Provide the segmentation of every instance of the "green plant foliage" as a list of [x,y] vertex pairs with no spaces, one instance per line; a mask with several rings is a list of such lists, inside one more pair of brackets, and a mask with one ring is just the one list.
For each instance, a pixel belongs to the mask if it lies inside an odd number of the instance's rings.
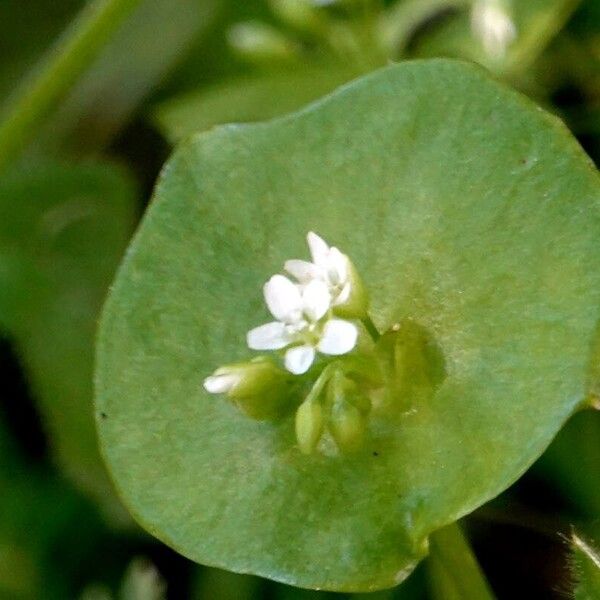
[[74,165],[47,164],[43,166],[9,170],[0,179],[0,321],[6,334],[13,339],[28,375],[31,388],[39,402],[57,458],[71,477],[106,506],[116,504],[98,452],[91,405],[92,393],[93,351],[97,317],[107,289],[132,229],[135,191],[130,180],[120,168],[105,164]]
[[252,600],[265,596],[261,592],[261,588],[265,582],[259,578],[245,575],[236,574],[218,569],[202,568],[198,568],[195,573],[193,589],[193,600],[206,600],[212,598],[217,598],[220,600]]
[[4,97],[14,90],[15,83],[23,74],[39,57],[66,25],[68,21],[84,4],[84,0],[54,0],[50,3],[46,0],[29,0],[25,2],[18,0],[3,0],[0,4],[0,55],[3,59],[0,63],[0,107],[3,103]]
[[[0,598],[8,600],[34,600],[42,597],[49,600],[61,600],[70,596],[70,589],[74,574],[80,569],[101,525],[96,512],[65,481],[46,470],[29,463],[24,459],[1,418],[0,420]],[[15,400],[10,397],[6,400],[10,402]]]
[[42,597],[49,600],[60,600],[69,597],[73,579],[78,567],[80,558],[88,550],[86,546],[97,533],[100,526],[98,518],[83,499],[61,480],[30,468],[26,474],[13,475],[3,483],[0,501],[0,599],[34,600]]
[[576,510],[579,516],[588,519],[598,518],[600,514],[600,490],[597,477],[589,475],[600,473],[600,412],[589,410],[576,414],[560,432],[552,444],[536,465],[536,470],[547,480],[551,481]]
[[215,125],[232,122],[249,122],[265,120],[289,113],[318,98],[355,76],[357,72],[334,64],[330,69],[300,67],[291,72],[281,72],[242,77],[218,84],[207,90],[188,94],[169,100],[156,109],[155,118],[160,129],[170,141],[176,142],[194,133],[208,129]]
[[427,561],[432,600],[494,600],[494,596],[481,571],[476,559],[464,537],[458,524],[452,524],[436,532],[431,540],[429,557]]
[[572,536],[572,543],[573,553],[572,558],[574,575],[576,582],[574,597],[575,600],[597,600],[600,596],[600,553],[594,545],[586,538],[575,532]]
[[[567,417],[586,402],[591,348],[596,332],[600,302],[600,184],[594,168],[562,124],[517,94],[494,82],[476,67],[443,59],[390,66],[358,81],[296,115],[263,124],[217,128],[182,145],[166,167],[153,202],[121,268],[104,313],[98,341],[97,376],[97,417],[104,453],[116,483],[133,515],[154,535],[196,561],[304,586],[343,591],[367,591],[390,587],[405,578],[427,551],[427,536],[489,500],[515,481],[548,445]],[[372,318],[380,331],[396,330],[407,320],[416,324],[406,341],[420,352],[404,366],[407,373],[423,368],[419,386],[399,386],[409,395],[383,412],[371,411],[367,438],[360,451],[346,455],[302,454],[296,443],[292,416],[262,423],[246,416],[228,401],[205,393],[201,381],[220,365],[249,358],[243,339],[248,330],[266,319],[259,286],[289,258],[303,255],[304,235],[313,229],[350,254],[370,293]],[[401,342],[396,356],[409,356]],[[297,407],[302,396],[289,399]]]
[[529,0],[525,2],[507,2],[506,6],[511,7],[511,13],[516,29],[516,37],[513,43],[509,45],[505,56],[498,58],[488,56],[483,46],[474,34],[469,15],[466,11],[459,12],[452,18],[443,21],[441,25],[418,39],[413,52],[419,56],[455,56],[469,59],[484,65],[491,69],[508,76],[512,79],[523,75],[540,56],[554,36],[563,28],[568,19],[582,0]]
[[[173,67],[203,35],[211,24],[221,0],[144,0],[123,25],[83,77],[73,88],[52,117],[38,135],[38,143],[46,152],[66,148],[76,152],[95,150],[106,145],[130,118],[133,112]],[[156,51],[156,36],[160,29],[160,52]]]

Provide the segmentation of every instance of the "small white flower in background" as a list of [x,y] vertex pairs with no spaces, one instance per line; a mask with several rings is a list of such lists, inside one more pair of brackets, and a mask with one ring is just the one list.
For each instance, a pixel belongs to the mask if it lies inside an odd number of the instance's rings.
[[505,0],[476,0],[473,7],[471,17],[472,30],[480,40],[485,50],[490,57],[497,60],[505,56],[508,46],[516,39],[517,31],[515,24],[512,20]]
[[255,350],[277,350],[289,347],[285,354],[284,364],[287,370],[294,374],[303,374],[311,367],[317,351],[329,355],[340,355],[351,351],[356,345],[358,330],[353,323],[340,319],[330,318],[330,312],[332,297],[328,284],[321,279],[310,279],[303,285],[294,284],[291,280],[282,275],[275,275],[264,285],[264,295],[267,306],[276,320],[253,329],[247,335],[248,346]]

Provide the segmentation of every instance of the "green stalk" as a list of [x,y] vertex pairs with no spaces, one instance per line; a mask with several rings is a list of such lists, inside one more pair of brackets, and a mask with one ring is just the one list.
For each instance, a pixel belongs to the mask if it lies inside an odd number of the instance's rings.
[[361,320],[365,328],[370,336],[375,343],[380,339],[381,335],[372,320],[369,315],[367,315]]
[[76,80],[94,59],[115,31],[141,0],[92,0],[81,12],[15,95],[9,105],[0,122],[0,169],[4,168],[9,162],[17,157],[26,143],[33,135],[38,124],[68,91]]
[[454,523],[434,533],[430,538],[430,550],[427,563],[432,597],[436,600],[494,600],[495,597],[458,523]]

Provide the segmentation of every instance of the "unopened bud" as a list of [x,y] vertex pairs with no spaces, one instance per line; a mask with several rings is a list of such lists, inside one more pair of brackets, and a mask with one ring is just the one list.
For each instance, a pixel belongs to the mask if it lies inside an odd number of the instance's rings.
[[223,393],[233,400],[240,408],[250,416],[257,419],[265,419],[272,418],[278,414],[286,403],[289,390],[289,377],[286,372],[276,366],[271,362],[263,358],[258,358],[253,361],[228,365],[220,368],[204,380],[204,388],[211,393]]
[[259,21],[249,21],[236,24],[229,31],[227,37],[230,44],[237,52],[245,58],[253,61],[262,62],[288,60],[297,56],[297,47],[295,43],[275,28]]
[[365,430],[365,421],[363,416],[357,408],[348,402],[340,402],[332,407],[329,425],[330,432],[341,452],[353,452],[359,449],[363,445]]
[[362,446],[366,429],[365,416],[370,410],[370,400],[360,392],[356,384],[338,371],[330,381],[328,389],[329,401],[331,405],[331,412],[328,425],[330,432],[341,452],[352,452],[357,450]]
[[321,405],[315,401],[308,400],[301,404],[296,413],[295,426],[297,440],[301,451],[306,454],[312,453],[315,449],[321,437],[323,429],[323,414]]

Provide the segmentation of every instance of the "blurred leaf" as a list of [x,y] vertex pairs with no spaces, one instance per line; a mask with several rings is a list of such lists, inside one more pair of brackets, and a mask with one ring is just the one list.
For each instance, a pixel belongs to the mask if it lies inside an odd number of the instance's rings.
[[167,101],[158,107],[155,114],[159,127],[171,142],[176,142],[194,133],[208,129],[215,125],[233,122],[248,122],[265,120],[291,112],[316,99],[355,76],[356,72],[336,66],[329,69],[299,68],[291,72],[273,73],[240,78],[223,82],[207,90],[194,93]]
[[592,543],[578,533],[574,533],[572,537],[573,553],[573,564],[576,583],[574,596],[575,600],[597,600],[600,596],[600,553]]
[[[134,13],[130,16],[91,67],[75,86],[49,121],[44,126],[38,141],[45,152],[53,152],[62,147],[79,153],[94,151],[106,146],[148,95],[156,89],[171,70],[185,55],[212,23],[217,8],[223,0],[144,0]],[[157,48],[157,38],[161,42]]]
[[[304,586],[338,590],[367,591],[393,586],[407,576],[426,551],[428,535],[489,500],[511,484],[542,453],[570,414],[586,400],[590,349],[598,323],[600,300],[600,184],[594,168],[563,125],[521,96],[490,80],[480,69],[452,61],[405,62],[356,81],[307,110],[266,124],[223,127],[192,138],[178,150],[166,167],[149,210],[119,272],[98,333],[97,408],[101,442],[114,479],[133,515],[153,534],[196,561]],[[381,332],[411,318],[437,342],[447,366],[446,379],[410,410],[371,414],[369,442],[352,457],[302,456],[295,443],[292,417],[271,423],[249,420],[230,403],[205,393],[200,382],[219,365],[247,358],[244,334],[266,317],[259,286],[290,257],[303,256],[306,231],[315,230],[351,255],[372,294],[373,319]]]
[[165,97],[187,93],[214,82],[225,79],[230,79],[243,72],[248,72],[248,65],[236,58],[227,41],[226,33],[232,25],[241,21],[257,19],[267,20],[271,14],[266,1],[262,0],[251,2],[247,0],[224,0],[209,31],[199,39],[180,65],[173,71],[160,93]]
[[0,63],[0,106],[2,106],[6,96],[11,92],[24,73],[29,69],[63,29],[71,18],[84,5],[84,0],[28,0],[1,0],[0,5]]
[[4,172],[0,182],[0,321],[16,345],[45,420],[53,449],[59,462],[74,480],[108,508],[117,506],[98,451],[92,411],[92,391],[93,351],[97,315],[132,228],[135,191],[131,181],[122,170],[107,164],[74,165],[49,164]]
[[34,468],[23,463],[18,470],[0,471],[0,598],[24,600],[62,600],[71,596],[73,581],[81,566],[82,557],[86,556],[89,546],[93,544],[101,525],[97,516],[90,506],[64,482],[38,468]]
[[4,168],[17,159],[34,137],[44,120],[66,95],[79,78],[96,58],[126,18],[140,4],[141,0],[90,0],[77,15],[40,61],[36,68],[31,70],[10,96],[0,117],[0,168]]
[[600,514],[600,480],[597,475],[600,471],[600,411],[589,410],[574,415],[557,437],[536,465],[536,470],[540,472],[544,478],[551,481],[562,493],[565,499],[575,506],[581,515],[588,518],[597,518]]

